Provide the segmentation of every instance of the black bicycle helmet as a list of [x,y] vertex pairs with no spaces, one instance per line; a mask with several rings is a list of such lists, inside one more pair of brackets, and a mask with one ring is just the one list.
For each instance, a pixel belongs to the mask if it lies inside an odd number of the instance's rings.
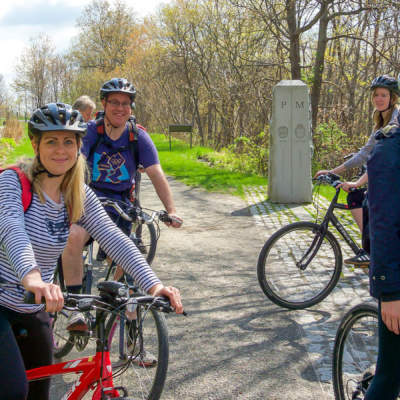
[[400,90],[398,82],[396,79],[387,75],[383,75],[374,79],[371,84],[370,89],[372,90],[376,88],[384,88],[388,89],[391,93],[395,93],[398,96],[400,96]]
[[70,105],[62,103],[50,103],[35,110],[28,122],[28,133],[31,140],[35,135],[39,135],[44,132],[53,131],[68,131],[76,133],[82,138],[86,133],[87,126],[78,110],[73,110]]
[[123,93],[129,95],[132,104],[134,103],[136,95],[136,91],[134,87],[127,79],[123,78],[114,78],[104,83],[100,91],[100,100],[105,99],[109,94],[114,93]]

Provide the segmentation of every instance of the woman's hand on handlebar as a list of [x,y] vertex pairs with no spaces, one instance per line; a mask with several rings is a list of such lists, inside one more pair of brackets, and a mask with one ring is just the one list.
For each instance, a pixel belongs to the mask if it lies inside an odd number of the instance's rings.
[[34,293],[35,297],[35,304],[42,304],[42,298],[45,298],[46,304],[46,312],[52,312],[59,311],[63,308],[64,302],[63,295],[59,286],[51,283],[46,283],[42,280],[39,269],[34,269],[25,275],[21,282],[27,291]]
[[182,314],[183,312],[183,307],[181,299],[180,291],[176,288],[171,286],[166,287],[161,284],[158,284],[149,289],[149,294],[155,297],[158,296],[163,296],[167,297],[170,301],[171,305],[175,310],[176,314]]
[[354,189],[358,188],[358,184],[354,182],[343,182],[336,187],[339,187],[345,191],[348,192],[352,190],[350,189]]
[[314,176],[314,180],[315,179],[320,176],[323,175],[325,175],[331,172],[330,170],[322,170],[318,171]]

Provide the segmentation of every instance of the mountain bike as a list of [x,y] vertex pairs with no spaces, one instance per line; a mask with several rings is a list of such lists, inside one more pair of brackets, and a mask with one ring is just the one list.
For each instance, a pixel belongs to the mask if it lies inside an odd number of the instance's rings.
[[[166,211],[152,211],[151,215],[144,212],[141,207],[130,203],[128,204],[118,200],[106,198],[99,198],[103,205],[113,207],[122,218],[128,221],[148,226],[151,234],[148,255],[152,254],[154,255],[160,230],[158,225],[159,221],[168,222],[172,222],[172,219]],[[81,332],[78,334],[65,330],[68,323],[69,313],[66,309],[52,315],[52,323],[54,342],[54,357],[59,358],[66,356],[75,345],[76,351],[83,351],[88,343],[90,336]],[[86,248],[84,256],[84,267],[82,285],[82,293],[90,294],[92,289],[94,260],[93,251],[93,241]],[[63,276],[63,272],[60,258],[57,268],[54,281],[60,285],[62,292],[66,290]],[[126,357],[125,345],[122,341],[125,337],[124,332],[125,326],[124,319],[121,319],[119,331],[121,331],[120,355],[122,360]],[[116,268],[116,262],[110,261],[104,280],[113,280]],[[127,284],[131,285],[131,292],[136,294],[140,291],[137,286],[133,285],[133,280],[128,276],[124,274],[118,279]],[[133,225],[132,232],[130,238],[135,242],[135,233],[138,226]],[[88,310],[85,314],[89,321],[92,317]],[[142,241],[144,237],[142,234]]]
[[378,309],[376,305],[364,303],[356,306],[346,313],[341,321],[337,331],[334,345],[333,358],[332,379],[335,397],[336,400],[362,400],[374,375],[378,349]]
[[[83,294],[64,294],[65,303],[64,310],[95,311],[95,316],[91,328],[96,339],[95,355],[80,358],[26,371],[28,381],[48,378],[59,375],[72,374],[80,374],[62,398],[66,400],[82,399],[85,394],[90,393],[90,398],[95,400],[112,399],[141,399],[156,400],[160,398],[167,374],[169,353],[167,325],[163,314],[173,311],[167,299],[162,297],[142,296],[132,297],[129,292],[129,287],[119,282],[111,281],[105,281],[98,284],[99,295]],[[118,346],[113,339],[119,323],[118,319],[124,316],[126,309],[136,309],[138,317],[134,326],[129,326],[130,338],[129,356],[124,360],[120,360],[118,354]],[[157,363],[149,368],[134,361],[140,359],[144,342],[147,348],[151,347],[157,356]],[[31,292],[25,302],[34,303],[34,297]],[[156,323],[148,323],[148,319],[157,315]]]
[[327,297],[337,284],[341,273],[343,260],[341,248],[336,238],[328,229],[329,223],[333,225],[354,253],[358,254],[360,248],[347,232],[334,213],[334,209],[348,209],[348,205],[338,203],[340,190],[337,186],[341,183],[339,176],[330,173],[318,177],[316,182],[328,184],[335,188],[336,192],[323,218],[321,223],[303,221],[293,223],[283,227],[273,234],[265,243],[259,255],[257,267],[258,281],[265,295],[276,304],[282,307],[290,309],[302,309],[313,306]]

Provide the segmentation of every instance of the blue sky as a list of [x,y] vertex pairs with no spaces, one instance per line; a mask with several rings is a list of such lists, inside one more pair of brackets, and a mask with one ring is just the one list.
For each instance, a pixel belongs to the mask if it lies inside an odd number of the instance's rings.
[[[55,45],[57,50],[63,50],[69,47],[70,39],[78,33],[75,27],[76,20],[81,14],[85,6],[91,2],[90,0],[0,0],[0,48],[2,52],[0,59],[0,72],[4,77],[7,84],[10,84],[14,76],[14,68],[17,61],[23,50],[29,43],[30,38],[36,36],[40,33],[45,33],[49,35]],[[138,18],[142,18],[147,15],[155,13],[162,3],[168,3],[169,0],[125,0],[125,3],[132,9]]]

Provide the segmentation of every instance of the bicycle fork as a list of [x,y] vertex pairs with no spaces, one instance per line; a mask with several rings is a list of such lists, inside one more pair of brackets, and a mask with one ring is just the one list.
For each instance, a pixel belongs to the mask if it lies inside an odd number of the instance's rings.
[[306,252],[298,262],[296,262],[296,266],[301,270],[304,271],[308,266],[311,262],[319,250],[320,248],[326,233],[327,228],[322,226],[319,227],[321,227],[321,231],[317,230],[310,246]]

